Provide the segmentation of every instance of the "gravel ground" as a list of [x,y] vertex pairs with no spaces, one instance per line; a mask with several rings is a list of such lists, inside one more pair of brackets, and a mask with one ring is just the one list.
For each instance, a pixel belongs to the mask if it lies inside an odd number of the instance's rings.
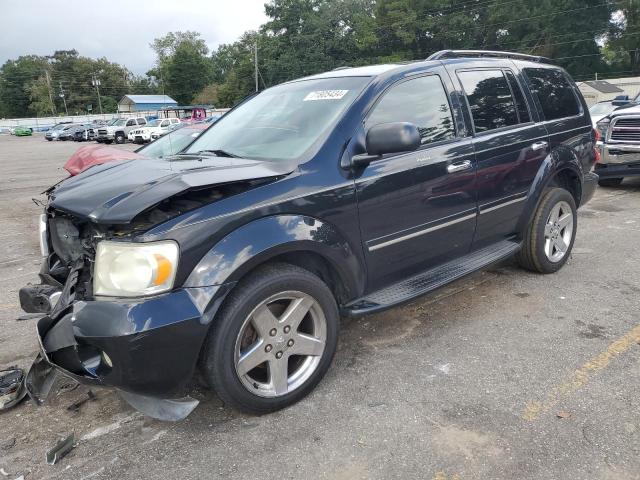
[[[338,352],[328,376],[308,398],[284,411],[261,417],[243,415],[224,407],[212,392],[199,392],[202,403],[184,422],[165,423],[142,417],[109,390],[95,390],[98,398],[72,413],[65,407],[86,395],[85,387],[57,394],[47,406],[36,408],[29,401],[0,415],[0,478],[135,478],[442,479],[640,479],[640,255],[640,180],[628,180],[618,189],[599,188],[594,199],[579,212],[579,227],[573,255],[558,274],[542,276],[522,271],[510,263],[476,274],[409,305],[354,321],[343,321]],[[80,144],[69,142],[45,142],[41,136],[18,138],[0,135],[0,241],[0,368],[16,364],[26,368],[37,351],[34,318],[21,320],[16,291],[27,282],[35,282],[40,261],[36,236],[39,192],[65,176],[61,165]],[[45,461],[45,450],[73,430],[78,444],[60,463],[50,467]]]

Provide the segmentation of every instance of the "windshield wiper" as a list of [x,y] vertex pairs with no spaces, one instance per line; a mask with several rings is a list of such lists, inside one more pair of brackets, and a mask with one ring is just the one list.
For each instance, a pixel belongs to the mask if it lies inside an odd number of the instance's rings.
[[195,153],[198,154],[212,154],[218,157],[222,157],[239,158],[239,156],[237,155],[221,149],[212,149],[210,150],[202,150]]

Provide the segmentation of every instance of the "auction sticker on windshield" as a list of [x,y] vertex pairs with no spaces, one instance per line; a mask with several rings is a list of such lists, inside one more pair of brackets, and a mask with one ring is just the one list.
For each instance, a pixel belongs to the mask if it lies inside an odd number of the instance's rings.
[[303,101],[329,100],[339,100],[343,98],[347,94],[349,90],[323,90],[319,91],[315,91],[311,92],[305,97]]

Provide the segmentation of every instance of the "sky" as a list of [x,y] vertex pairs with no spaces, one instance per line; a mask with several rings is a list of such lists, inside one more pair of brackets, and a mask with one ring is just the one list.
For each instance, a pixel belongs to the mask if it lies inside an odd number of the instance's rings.
[[103,57],[123,65],[136,74],[144,74],[152,67],[155,59],[154,54],[149,45],[154,39],[172,31],[193,30],[199,32],[211,50],[220,44],[234,42],[244,31],[256,29],[267,20],[264,11],[265,0],[95,0],[20,0],[3,3],[0,18],[0,66],[10,59],[29,54],[48,55],[57,50],[76,49],[80,55],[94,58]]

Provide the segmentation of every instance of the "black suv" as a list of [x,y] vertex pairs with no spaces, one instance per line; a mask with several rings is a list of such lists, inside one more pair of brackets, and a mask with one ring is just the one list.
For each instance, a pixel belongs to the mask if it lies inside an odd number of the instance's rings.
[[59,370],[83,383],[116,387],[133,406],[157,418],[182,418],[197,405],[185,395],[197,368],[227,405],[258,414],[283,408],[307,395],[327,372],[336,348],[340,315],[357,316],[381,311],[415,298],[474,271],[514,255],[524,268],[543,273],[557,272],[569,258],[576,232],[576,208],[590,199],[597,184],[595,138],[585,101],[566,72],[541,58],[502,52],[442,51],[421,62],[340,69],[281,84],[245,100],[197,138],[180,154],[170,158],[115,162],[94,167],[51,188],[40,231],[44,259],[40,285],[21,289],[22,308],[47,313],[37,324],[42,349],[28,376],[28,389],[36,400],[45,397],[53,371]]

